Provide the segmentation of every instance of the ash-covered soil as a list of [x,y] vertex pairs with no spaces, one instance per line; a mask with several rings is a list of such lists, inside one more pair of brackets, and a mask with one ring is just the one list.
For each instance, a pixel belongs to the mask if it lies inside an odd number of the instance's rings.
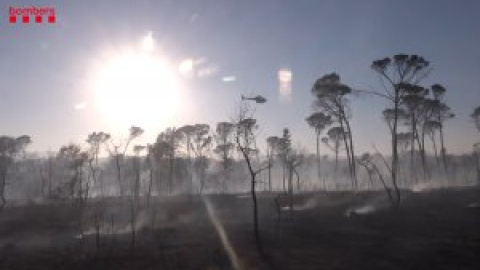
[[[213,216],[223,228],[241,269],[357,269],[480,269],[480,189],[444,189],[418,193],[404,192],[404,199],[400,209],[390,208],[383,192],[328,192],[304,193],[295,196],[292,211],[286,197],[279,197],[280,209],[275,202],[276,194],[259,194],[261,235],[268,260],[258,255],[252,232],[251,198],[247,195],[207,195],[213,209]],[[129,201],[116,198],[92,200],[79,219],[78,207],[69,202],[49,202],[6,207],[0,215],[0,269],[218,269],[232,269],[231,256],[227,252],[202,197],[198,196],[177,196],[158,199],[148,207],[143,201],[136,212],[135,247],[132,247]],[[101,209],[102,217],[98,246],[95,227],[95,214]]]

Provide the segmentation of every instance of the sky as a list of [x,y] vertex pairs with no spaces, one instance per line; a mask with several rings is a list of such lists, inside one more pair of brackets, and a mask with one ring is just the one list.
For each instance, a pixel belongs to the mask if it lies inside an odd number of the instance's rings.
[[[447,88],[446,101],[457,116],[445,125],[446,145],[449,153],[470,152],[473,143],[480,139],[469,116],[475,107],[480,105],[480,90],[477,83],[480,67],[480,2],[475,0],[445,1],[338,0],[334,1],[306,0],[201,0],[117,1],[2,0],[0,27],[0,134],[15,136],[29,134],[33,141],[30,150],[41,152],[54,151],[66,143],[83,143],[90,132],[99,131],[111,132],[115,138],[126,138],[131,125],[142,126],[146,131],[139,143],[153,142],[157,134],[167,127],[206,122],[213,126],[220,121],[229,121],[234,117],[242,95],[262,95],[268,99],[267,103],[255,107],[255,115],[260,126],[259,141],[273,135],[281,136],[283,128],[289,127],[295,144],[313,152],[315,141],[314,131],[306,125],[305,118],[313,112],[311,88],[315,80],[325,74],[337,71],[343,82],[354,88],[383,92],[378,75],[369,68],[373,60],[400,53],[421,55],[431,62],[433,71],[422,83],[426,87],[438,82]],[[387,104],[376,96],[351,97],[353,135],[357,153],[372,151],[374,145],[382,151],[388,151],[389,134],[380,114]],[[10,7],[32,7],[55,7],[56,20],[54,24],[12,24],[8,22]],[[291,82],[281,89],[278,74],[282,69],[287,78],[291,75]],[[138,83],[143,78],[148,84]]]

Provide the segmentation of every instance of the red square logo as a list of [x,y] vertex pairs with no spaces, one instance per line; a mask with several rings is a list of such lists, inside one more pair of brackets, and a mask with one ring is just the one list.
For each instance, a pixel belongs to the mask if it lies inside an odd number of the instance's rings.
[[55,23],[56,17],[54,16],[48,16],[48,23]]
[[29,23],[29,16],[23,16],[22,18],[22,22],[25,23]]
[[35,19],[36,24],[37,23],[41,23],[42,21],[42,16],[36,16]]
[[16,21],[16,16],[10,16],[9,18],[9,22],[13,24],[16,23],[17,19]]

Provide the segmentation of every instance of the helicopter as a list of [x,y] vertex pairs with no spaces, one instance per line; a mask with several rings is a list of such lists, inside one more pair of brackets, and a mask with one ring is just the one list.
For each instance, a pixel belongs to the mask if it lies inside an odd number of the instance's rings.
[[242,95],[241,97],[243,102],[243,100],[251,100],[256,102],[257,103],[262,104],[266,102],[268,100],[262,96],[258,95],[254,97],[246,97]]

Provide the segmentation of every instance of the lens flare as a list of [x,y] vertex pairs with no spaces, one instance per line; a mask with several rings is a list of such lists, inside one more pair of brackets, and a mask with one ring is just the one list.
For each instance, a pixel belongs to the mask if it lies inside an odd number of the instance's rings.
[[280,69],[278,72],[279,89],[280,97],[284,99],[290,98],[292,89],[291,88],[292,77],[293,77],[291,70],[287,69]]
[[207,210],[208,216],[211,222],[218,234],[221,240],[222,244],[228,255],[231,262],[233,268],[237,270],[241,270],[242,268],[237,255],[233,247],[230,242],[228,237],[223,226],[217,216],[211,203],[207,197],[203,197],[204,202]]

